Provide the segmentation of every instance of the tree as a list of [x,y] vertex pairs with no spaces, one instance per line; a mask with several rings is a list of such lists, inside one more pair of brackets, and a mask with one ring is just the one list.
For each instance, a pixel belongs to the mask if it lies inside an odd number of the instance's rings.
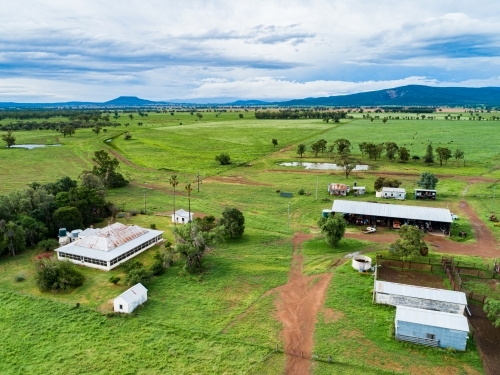
[[25,233],[26,237],[26,242],[29,242],[30,246],[34,247],[38,241],[43,239],[47,233],[47,228],[44,224],[29,216],[21,215],[19,218],[18,223],[23,229]]
[[464,151],[460,150],[461,149],[456,149],[453,155],[453,156],[455,159],[457,166],[458,166],[459,161],[464,158]]
[[344,152],[345,149],[349,149],[350,152],[350,150],[351,144],[349,140],[345,139],[338,139],[333,142],[334,146],[336,146],[338,154]]
[[332,216],[331,215],[327,218],[322,217],[318,222],[321,232],[326,235],[326,242],[332,247],[337,247],[340,241],[344,236],[347,224],[345,219],[338,213]]
[[275,148],[278,144],[278,140],[274,138],[273,137],[272,142],[272,143]]
[[101,126],[96,125],[92,130],[96,135],[100,135],[99,134],[101,130]]
[[81,212],[75,207],[60,207],[53,213],[52,219],[58,228],[66,228],[69,232],[75,229],[79,229],[83,228],[83,218]]
[[239,118],[241,119],[245,117],[244,116],[243,114],[239,114]]
[[425,156],[424,157],[424,162],[427,163],[434,163],[434,157],[433,148],[431,144],[430,143],[427,147]]
[[194,221],[183,226],[175,227],[173,233],[176,240],[176,251],[187,260],[184,269],[188,272],[193,273],[201,271],[203,267],[202,258],[204,254],[210,247],[222,242],[223,240],[223,227],[217,227],[207,232],[201,231]]
[[59,261],[57,259],[44,257],[34,260],[35,276],[35,282],[40,291],[51,291],[55,292],[60,291],[69,291],[84,284],[85,276],[78,270],[74,264],[67,260]]
[[435,189],[438,182],[438,178],[435,177],[433,173],[427,172],[423,172],[420,178],[416,183],[420,188],[425,189],[433,190]]
[[127,116],[131,119],[129,120],[133,120],[134,117],[132,113]]
[[378,155],[378,149],[376,144],[372,143],[367,143],[364,147],[365,151],[368,155],[369,156],[369,160],[376,160]]
[[374,188],[376,191],[380,191],[384,187],[399,188],[399,187],[402,183],[402,182],[396,179],[387,179],[383,177],[378,177],[374,184]]
[[126,132],[124,135],[124,139],[127,140],[133,139],[132,138],[132,134],[130,132]]
[[25,250],[26,246],[26,237],[25,232],[21,226],[12,221],[6,223],[2,220],[0,223],[0,235],[2,235],[0,238],[0,254],[7,250],[11,256],[15,256],[19,251]]
[[449,158],[450,159],[452,157],[452,153],[451,150],[445,147],[438,147],[436,150],[437,155],[440,162],[440,165],[441,167],[444,160],[446,165]]
[[396,143],[392,142],[386,142],[385,146],[386,150],[386,155],[389,159],[392,162],[396,155],[399,149],[399,148]]
[[486,313],[488,318],[492,321],[493,325],[497,328],[500,327],[500,301],[496,300],[492,298],[487,298],[483,308]]
[[230,163],[230,158],[229,154],[225,153],[221,153],[221,154],[216,156],[215,159],[216,161],[220,162],[221,165],[229,165]]
[[[169,178],[169,183],[173,188],[173,200],[174,216],[175,214],[175,195],[176,187],[179,183],[177,176],[178,175],[171,175],[170,180]],[[174,219],[174,226],[176,225],[176,221]]]
[[84,172],[81,176],[81,186],[88,189],[94,189],[101,192],[104,194],[106,193],[106,189],[104,184],[100,177],[92,173]]
[[61,132],[65,138],[66,135],[72,136],[75,132],[75,128],[74,127],[70,125],[66,125],[62,130]]
[[11,146],[15,145],[16,141],[16,138],[12,135],[12,131],[8,131],[7,134],[2,135],[2,139],[6,144],[9,149]]
[[94,152],[95,157],[91,159],[98,165],[93,167],[92,173],[101,178],[106,187],[114,188],[115,187],[122,187],[128,184],[128,182],[121,174],[116,171],[119,167],[119,161],[115,158],[110,157],[109,153],[103,150]]
[[426,244],[422,240],[424,233],[419,229],[414,226],[406,225],[402,225],[399,231],[400,238],[396,240],[394,244],[391,245],[391,250],[400,256],[403,261],[411,259],[413,255],[416,255],[420,253],[420,249]]
[[232,238],[237,238],[242,236],[245,228],[244,224],[245,220],[242,212],[236,208],[232,208],[226,207],[223,212],[221,217],[220,223],[224,228],[224,233]]
[[299,144],[297,150],[297,154],[299,154],[302,159],[303,154],[306,152],[306,145],[302,144]]
[[316,142],[311,145],[311,148],[316,158],[318,155],[318,154],[321,150],[321,144],[318,142]]
[[367,152],[367,147],[368,143],[367,142],[363,142],[359,144],[359,149],[362,155],[362,158]]
[[203,117],[203,115],[199,112],[197,114],[196,112],[196,116],[199,117],[197,118],[201,120]]
[[336,154],[335,161],[338,167],[339,166],[344,171],[346,178],[348,178],[351,171],[355,169],[357,161],[353,158],[351,157],[349,148],[344,148],[343,152]]
[[90,189],[80,186],[79,187],[71,189],[68,195],[69,206],[77,208],[81,214],[83,221],[83,225],[87,226],[99,219],[107,215],[107,204],[105,200],[105,196],[102,191],[99,191],[94,189]]
[[398,154],[401,161],[406,162],[409,160],[410,156],[410,154],[406,147],[400,147],[398,151]]

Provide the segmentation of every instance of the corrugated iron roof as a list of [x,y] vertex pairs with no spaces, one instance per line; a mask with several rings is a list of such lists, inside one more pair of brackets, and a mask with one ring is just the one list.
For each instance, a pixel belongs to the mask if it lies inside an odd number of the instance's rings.
[[467,305],[467,301],[465,293],[461,292],[439,289],[422,287],[404,284],[394,283],[376,280],[375,285],[375,291],[388,294],[405,296],[422,299],[454,303],[463,305]]
[[428,189],[413,189],[416,191],[432,192],[437,192],[436,190]]
[[192,217],[193,216],[193,212],[188,213],[190,212],[183,210],[185,209],[180,209],[176,211],[175,210],[175,215],[179,217],[189,218],[189,213]]
[[329,185],[329,190],[347,190],[347,185],[343,184],[335,183],[333,183]]
[[392,218],[408,219],[452,223],[451,213],[448,209],[401,205],[363,202],[346,200],[335,200],[332,207],[333,212],[345,213]]
[[127,290],[117,297],[118,298],[122,298],[129,304],[141,299],[140,296],[142,295],[146,295],[148,290],[146,289],[142,283],[138,283]]
[[406,192],[404,188],[397,188],[387,187],[383,187],[382,190],[384,192],[393,192],[404,193]]
[[97,249],[103,251],[109,251],[126,243],[135,238],[147,233],[147,230],[135,225],[128,226],[120,223],[115,223],[101,229],[95,229],[89,234],[77,241],[77,246],[93,249]]
[[401,321],[424,325],[449,329],[460,331],[469,332],[469,325],[466,317],[462,315],[437,311],[427,310],[403,306],[396,306],[396,322]]

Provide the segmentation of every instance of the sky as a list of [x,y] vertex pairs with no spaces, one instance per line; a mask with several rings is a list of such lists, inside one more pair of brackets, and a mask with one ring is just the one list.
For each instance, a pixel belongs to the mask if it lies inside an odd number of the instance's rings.
[[163,0],[19,0],[3,2],[0,13],[0,102],[23,102],[106,101],[119,96],[135,96],[152,100],[173,100],[223,102],[239,99],[281,100],[347,94],[414,84],[473,87],[500,86],[500,2],[491,0],[431,0],[377,0],[324,0],[249,1]]

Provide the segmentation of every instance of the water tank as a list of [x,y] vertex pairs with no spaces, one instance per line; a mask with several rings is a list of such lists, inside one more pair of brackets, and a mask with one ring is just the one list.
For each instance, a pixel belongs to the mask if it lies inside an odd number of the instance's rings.
[[66,228],[60,228],[59,231],[59,235],[57,236],[62,237],[66,237],[67,235],[67,233]]
[[327,218],[329,217],[332,212],[332,210],[330,209],[323,209],[322,212],[322,217]]
[[372,260],[370,257],[359,255],[353,257],[352,262],[352,267],[356,270],[361,271],[359,272],[364,272],[368,270],[372,267]]

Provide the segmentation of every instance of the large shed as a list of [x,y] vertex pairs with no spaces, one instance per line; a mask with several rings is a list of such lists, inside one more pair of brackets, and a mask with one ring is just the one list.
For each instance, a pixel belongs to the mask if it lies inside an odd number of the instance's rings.
[[463,315],[465,308],[467,305],[466,293],[441,289],[429,288],[403,284],[382,281],[376,280],[374,290],[376,303],[397,306],[404,306],[422,309],[439,311],[443,312]]
[[126,291],[114,299],[114,312],[130,313],[138,306],[142,304],[147,301],[147,294],[148,290],[140,282],[130,288]]
[[401,200],[405,200],[406,198],[406,190],[403,188],[399,188],[383,187],[381,193],[381,197],[384,198],[394,199]]
[[134,257],[138,254],[155,245],[163,240],[163,231],[147,229],[134,225],[126,225],[119,223],[115,223],[106,227],[99,229],[89,228],[84,231],[79,233],[79,239],[55,250],[58,255],[58,259],[67,259],[76,264],[108,271],[118,266],[122,263]]
[[451,213],[448,209],[413,206],[394,204],[376,203],[345,200],[335,200],[332,207],[332,212],[343,214],[347,221],[354,224],[376,226],[388,226],[398,228],[401,224],[414,225],[427,232],[441,232],[449,236],[452,219]]
[[435,200],[436,198],[437,191],[436,190],[426,189],[415,189],[415,199],[424,199]]
[[436,311],[425,310],[411,307],[401,306],[397,306],[395,321],[395,336],[398,340],[410,342],[429,346],[445,348],[453,348],[461,351],[465,350],[468,337],[469,329],[467,318],[462,315]]

